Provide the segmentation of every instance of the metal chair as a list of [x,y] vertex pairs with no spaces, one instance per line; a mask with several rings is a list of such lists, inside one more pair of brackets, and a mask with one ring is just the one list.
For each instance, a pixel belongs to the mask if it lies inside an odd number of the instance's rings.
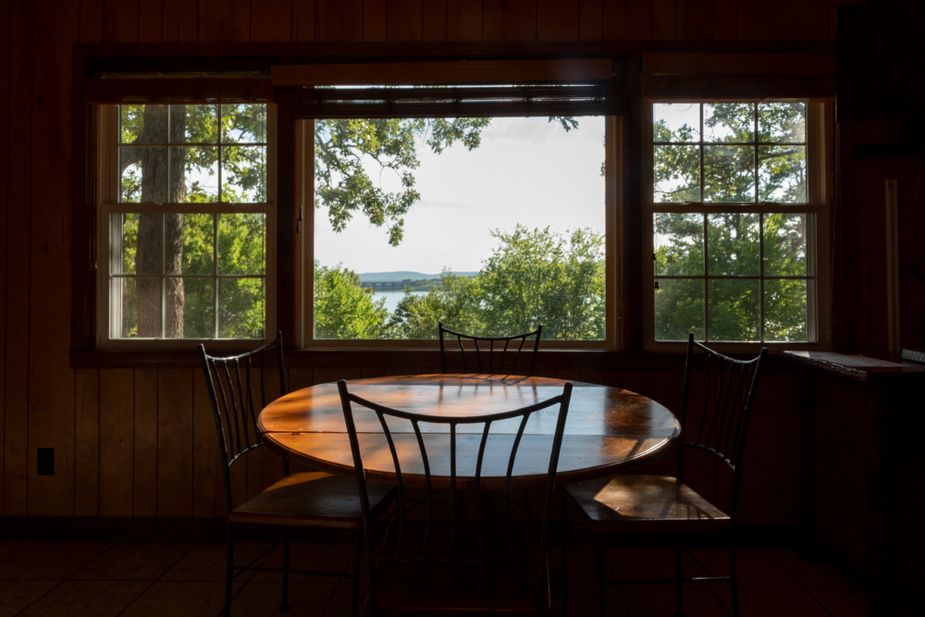
[[[676,608],[677,615],[683,615],[681,549],[692,540],[712,539],[729,546],[729,574],[722,576],[696,576],[685,580],[725,581],[730,589],[733,615],[739,617],[736,540],[736,528],[739,510],[743,459],[750,413],[766,349],[750,360],[737,360],[719,353],[694,340],[690,333],[684,370],[682,407],[679,416],[682,432],[678,439],[676,476],[618,475],[566,484],[563,488],[566,501],[578,515],[582,528],[591,534],[598,560],[598,582],[600,615],[606,614],[604,542],[626,540],[647,543],[667,543],[674,547]],[[701,463],[710,467],[711,480],[720,480],[714,487],[718,495],[726,496],[725,511],[686,484],[694,479],[689,462],[696,456],[702,457]]]
[[[446,328],[441,321],[438,326],[442,372],[473,372],[482,373],[532,375],[535,369],[536,359],[542,332],[542,325],[537,325],[535,330],[521,334],[501,337],[487,337],[465,334]],[[452,370],[448,370],[451,354],[457,359]],[[447,346],[445,339],[455,340],[455,345]]]
[[[216,423],[222,460],[228,524],[224,614],[230,616],[233,580],[246,570],[270,570],[283,572],[281,610],[287,610],[290,563],[289,539],[292,532],[330,531],[351,534],[358,552],[364,518],[354,478],[318,472],[289,473],[289,460],[284,458],[285,477],[243,502],[233,491],[232,469],[265,444],[257,426],[257,413],[275,397],[286,393],[287,383],[281,331],[274,340],[246,353],[227,356],[209,355],[202,343],[198,347]],[[283,537],[283,568],[264,567],[259,564],[275,545],[241,565],[235,563],[234,546],[235,533],[245,527],[276,531]],[[389,489],[374,485],[364,497],[366,510],[376,512],[382,505]],[[359,556],[357,552],[354,567],[354,615],[357,611]],[[342,574],[318,570],[306,573],[341,576]],[[273,382],[278,388],[278,392],[271,392]]]
[[[454,614],[545,613],[551,606],[547,566],[547,526],[572,386],[567,382],[560,394],[518,409],[490,414],[452,417],[389,408],[349,392],[345,380],[338,383],[364,515],[364,541],[369,559],[371,614],[378,614],[382,606],[400,616],[417,612],[429,615],[450,612]],[[390,524],[373,529],[368,484],[364,468],[364,456],[386,461],[390,454],[397,483],[397,506]],[[516,509],[511,474],[518,463],[537,470],[535,489],[542,493],[538,519]],[[539,441],[531,434],[528,445],[521,447],[530,420],[556,427],[552,435]],[[505,435],[492,432],[492,426],[518,427]],[[379,442],[369,441],[371,435],[379,436]]]

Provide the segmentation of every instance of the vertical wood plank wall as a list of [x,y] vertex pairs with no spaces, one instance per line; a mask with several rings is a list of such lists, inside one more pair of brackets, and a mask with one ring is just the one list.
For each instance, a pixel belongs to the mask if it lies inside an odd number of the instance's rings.
[[[78,205],[71,203],[70,171],[84,162],[73,160],[72,93],[74,86],[71,48],[75,43],[336,42],[364,41],[415,42],[677,41],[682,42],[753,40],[773,42],[832,40],[836,0],[209,0],[13,0],[0,3],[0,200],[0,272],[0,512],[5,515],[206,517],[223,513],[214,430],[200,373],[191,369],[72,369],[69,364],[71,219]],[[793,521],[796,499],[784,487],[797,471],[792,436],[800,419],[793,412],[780,414],[779,401],[768,401],[755,426],[760,455],[753,467],[781,488],[770,496],[779,503],[767,522]],[[642,372],[572,374],[568,377],[618,384],[657,396],[675,387],[678,372],[671,366],[662,373]],[[342,372],[294,370],[293,387],[340,377]],[[36,475],[36,448],[55,448],[55,475]],[[356,367],[355,374],[382,374],[386,367]],[[765,390],[771,399],[786,390],[778,384]],[[412,367],[389,367],[388,371],[416,370]]]

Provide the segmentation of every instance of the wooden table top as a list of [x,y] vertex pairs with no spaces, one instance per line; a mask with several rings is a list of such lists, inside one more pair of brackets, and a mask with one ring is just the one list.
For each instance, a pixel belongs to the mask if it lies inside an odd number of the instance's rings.
[[[606,474],[626,463],[657,452],[680,432],[677,418],[661,404],[629,390],[575,381],[558,467],[559,478],[576,479]],[[400,375],[347,381],[349,390],[357,395],[392,408],[446,416],[468,416],[517,409],[560,394],[565,380],[550,378],[468,374]],[[336,383],[325,383],[291,392],[265,407],[257,421],[267,440],[275,446],[311,462],[314,466],[338,473],[353,473],[352,458]],[[555,422],[546,409],[527,425],[513,473],[519,483],[543,479]],[[368,478],[385,480],[394,479],[394,468],[383,433],[374,414],[354,413]],[[489,443],[500,445],[487,451],[483,471],[484,482],[503,477],[508,451],[501,442],[512,442],[515,426],[495,423]],[[449,475],[449,438],[447,425],[421,424],[435,477]],[[474,476],[474,462],[483,425],[458,424],[457,463],[460,478]],[[409,426],[392,428],[406,478],[424,475],[413,431]]]

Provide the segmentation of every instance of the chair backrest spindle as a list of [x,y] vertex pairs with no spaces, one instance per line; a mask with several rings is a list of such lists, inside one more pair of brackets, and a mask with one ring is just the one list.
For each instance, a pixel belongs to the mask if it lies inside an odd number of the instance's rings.
[[[534,373],[542,331],[542,325],[538,325],[535,330],[510,336],[479,336],[461,333],[447,328],[440,321],[438,330],[441,358],[441,369],[443,373],[454,372],[470,373],[470,360],[474,364],[475,372],[481,373],[530,375]],[[445,342],[446,339],[455,340],[456,353],[451,354]],[[450,370],[450,355],[455,357],[454,370]]]

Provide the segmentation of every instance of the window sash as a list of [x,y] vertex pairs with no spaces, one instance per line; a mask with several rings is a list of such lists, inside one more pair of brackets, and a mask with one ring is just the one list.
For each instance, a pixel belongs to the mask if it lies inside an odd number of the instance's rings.
[[[681,349],[687,342],[680,340],[656,340],[655,335],[655,291],[658,280],[679,280],[702,281],[704,289],[704,304],[703,327],[709,331],[709,281],[736,280],[759,280],[759,341],[729,341],[711,340],[718,348],[731,350],[751,348],[759,344],[792,348],[825,346],[830,339],[828,317],[822,308],[828,305],[829,289],[829,266],[819,258],[825,251],[828,210],[826,170],[827,159],[825,122],[830,113],[824,102],[806,100],[806,142],[760,142],[755,134],[755,141],[738,143],[693,141],[689,142],[663,142],[653,140],[653,105],[660,103],[687,103],[706,104],[716,102],[762,103],[770,100],[753,98],[715,99],[706,97],[694,99],[648,99],[643,102],[644,146],[643,200],[645,205],[643,221],[644,247],[649,258],[644,260],[643,302],[644,348],[648,350]],[[682,145],[699,147],[702,174],[704,145],[742,145],[757,148],[772,145],[805,145],[807,162],[806,203],[754,201],[742,202],[713,202],[695,201],[679,203],[654,201],[654,146]],[[661,213],[696,214],[742,213],[759,215],[759,275],[711,275],[705,267],[702,275],[663,275],[655,273],[655,251],[654,216]],[[781,276],[764,274],[764,251],[765,243],[762,214],[806,214],[806,252],[807,274],[803,276]],[[807,283],[807,341],[768,341],[765,336],[765,281],[804,279]],[[704,221],[704,248],[706,252],[708,221]]]
[[[309,349],[407,349],[436,348],[438,340],[399,340],[389,339],[343,340],[315,339],[313,335],[314,327],[313,303],[314,181],[314,119],[296,120],[295,128],[296,194],[297,204],[294,214],[293,228],[295,232],[294,271],[297,284],[296,296],[297,300],[296,315],[302,316],[296,326],[296,340],[301,347]],[[618,229],[622,227],[623,212],[622,197],[622,151],[623,117],[608,115],[605,119],[605,158],[604,162],[605,194],[604,212],[605,248],[605,335],[603,340],[589,341],[543,340],[542,347],[548,349],[599,349],[616,350],[622,346],[622,319],[624,302],[622,274],[618,266],[622,249]]]
[[[120,202],[118,165],[119,137],[119,104],[108,104],[95,107],[99,129],[97,133],[97,239],[94,263],[96,271],[97,305],[96,343],[99,349],[145,348],[150,349],[188,348],[193,342],[206,341],[214,348],[239,348],[243,344],[258,344],[275,336],[276,324],[276,274],[277,270],[276,205],[276,154],[275,147],[276,115],[274,105],[267,104],[267,141],[251,143],[236,142],[203,144],[216,147],[261,146],[266,147],[266,201],[250,203],[214,202],[209,203],[145,202]],[[211,274],[126,274],[110,272],[110,262],[122,239],[114,239],[115,230],[110,223],[112,215],[141,213],[218,215],[225,214],[262,214],[265,218],[265,268],[263,274],[217,274],[217,248],[213,245],[213,270]],[[119,316],[118,299],[111,297],[111,282],[117,279],[157,278],[162,281],[161,303],[164,301],[163,282],[170,278],[178,278],[214,281],[217,286],[222,280],[263,278],[265,316],[263,338],[256,339],[131,337],[113,337],[111,331],[112,319]],[[182,101],[189,104],[198,103],[218,104],[250,102],[237,100],[225,101]],[[171,147],[197,144],[143,144],[144,147]],[[217,291],[213,329],[218,327],[218,296]]]

